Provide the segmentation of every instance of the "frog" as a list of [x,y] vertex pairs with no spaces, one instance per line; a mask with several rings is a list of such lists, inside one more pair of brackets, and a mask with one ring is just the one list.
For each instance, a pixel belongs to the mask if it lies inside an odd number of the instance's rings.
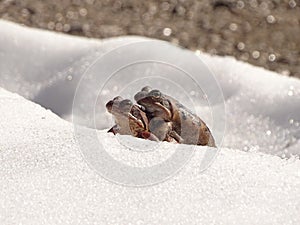
[[[159,117],[166,122],[171,124],[172,135],[180,137],[180,139],[177,139],[179,143],[188,144],[207,146],[212,147],[216,147],[215,141],[210,130],[203,120],[198,116],[174,98],[163,93],[157,89],[153,89],[149,86],[145,86],[139,92],[135,94],[134,98],[138,104],[142,106],[150,119]],[[155,128],[160,131],[160,129],[165,130],[164,126],[159,126]]]
[[[107,111],[113,115],[115,119],[116,124],[112,128],[107,131],[112,132],[115,136],[116,134],[125,135],[131,135],[135,137],[146,139],[154,141],[161,141],[176,142],[176,140],[167,134],[171,129],[171,124],[167,122],[162,122],[158,119],[152,118],[152,121],[150,123],[146,114],[141,106],[134,104],[131,100],[127,99],[123,99],[120,95],[111,100],[107,103],[106,106]],[[152,127],[157,127],[156,124],[159,124],[162,129],[156,130]],[[152,133],[151,128],[153,131]]]

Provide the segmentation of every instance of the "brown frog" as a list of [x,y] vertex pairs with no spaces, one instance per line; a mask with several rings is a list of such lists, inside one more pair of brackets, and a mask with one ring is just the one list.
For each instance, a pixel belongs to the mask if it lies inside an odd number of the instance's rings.
[[154,119],[152,123],[159,123],[164,133],[163,134],[159,131],[156,132],[156,134],[152,133],[149,129],[149,121],[147,116],[140,106],[133,104],[130,100],[117,96],[106,104],[106,107],[109,113],[113,115],[115,119],[116,125],[111,128],[108,132],[111,132],[115,134],[120,133],[118,134],[125,135],[131,135],[135,137],[157,141],[162,140],[170,141],[174,141],[173,139],[165,134],[168,130],[171,130],[171,124],[164,122],[164,124],[160,123],[159,121]]
[[[156,118],[158,117],[167,122],[172,122],[172,131],[171,136],[176,139],[179,143],[201,145],[205,145],[213,147],[216,147],[214,139],[209,129],[205,123],[201,119],[172,97],[165,95],[158,90],[153,90],[149,87],[144,87],[141,91],[137,93],[134,97],[138,104],[144,107],[151,124],[151,118]],[[162,126],[158,126],[154,129],[161,130],[166,129]]]

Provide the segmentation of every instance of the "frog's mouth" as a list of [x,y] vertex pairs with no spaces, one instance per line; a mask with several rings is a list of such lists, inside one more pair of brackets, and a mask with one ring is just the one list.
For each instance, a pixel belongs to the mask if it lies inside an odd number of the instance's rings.
[[112,108],[114,103],[111,99],[106,105],[106,108],[109,113],[112,113]]
[[112,101],[109,101],[106,105],[106,107],[107,111],[115,116],[119,117],[123,117],[126,116],[128,112],[126,114],[126,112],[121,110],[119,107],[119,106],[116,102]]
[[106,108],[108,112],[118,117],[127,117],[129,113],[130,113],[133,106],[133,103],[128,99],[123,99],[122,97],[118,96],[111,100],[106,104]]

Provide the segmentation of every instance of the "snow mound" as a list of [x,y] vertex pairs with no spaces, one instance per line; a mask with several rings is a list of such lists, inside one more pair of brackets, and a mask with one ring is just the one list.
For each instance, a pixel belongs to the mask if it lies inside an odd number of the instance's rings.
[[[202,173],[199,164],[202,158],[201,149],[204,147],[199,147],[190,161],[180,172],[170,179],[162,183],[144,188],[133,188],[117,185],[104,179],[93,170],[88,167],[82,156],[73,134],[73,126],[46,109],[19,96],[0,89],[0,103],[6,107],[0,107],[1,122],[0,137],[0,224],[7,224],[150,224],[299,224],[300,190],[300,161],[293,158],[287,160],[261,153],[245,152],[235,149],[222,148],[218,156],[209,169]],[[99,131],[99,137],[109,142],[113,153],[117,153],[120,148],[116,138],[105,132]],[[161,151],[172,148],[172,143],[165,143]],[[135,138],[129,140],[135,142]]]

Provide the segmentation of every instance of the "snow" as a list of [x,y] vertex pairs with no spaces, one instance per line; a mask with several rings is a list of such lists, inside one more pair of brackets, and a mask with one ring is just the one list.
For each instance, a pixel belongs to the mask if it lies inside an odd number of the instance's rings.
[[[209,125],[218,138],[219,152],[207,170],[205,160],[216,155],[212,149],[199,146],[193,147],[182,145],[182,152],[173,143],[157,143],[125,136],[113,136],[104,130],[113,123],[110,116],[100,108],[97,115],[104,119],[95,125],[103,130],[94,130],[90,123],[87,108],[97,94],[92,91],[84,96],[85,91],[101,85],[102,76],[96,80],[79,80],[85,71],[93,71],[96,58],[106,56],[102,62],[101,70],[108,71],[123,60],[116,54],[109,55],[112,49],[134,43],[128,46],[146,46],[153,43],[142,37],[125,37],[101,40],[78,38],[27,28],[8,22],[0,21],[1,34],[0,41],[0,109],[0,224],[235,224],[300,224],[300,198],[300,133],[300,81],[294,78],[283,77],[275,73],[240,62],[230,57],[211,56],[204,53],[198,54],[200,65],[203,61],[213,73],[223,95],[214,97],[208,96],[209,108],[204,97],[194,108]],[[98,155],[85,154],[79,141],[82,136],[88,141],[95,134],[109,157],[124,164],[121,170],[114,171],[110,168],[101,175],[92,163],[100,163],[94,157]],[[178,151],[185,159],[177,162],[182,163],[170,176],[155,183],[150,175],[145,181],[138,171],[144,171],[171,157]],[[109,98],[117,93],[131,94],[148,80],[139,80],[126,91],[121,88],[127,80],[114,79],[102,92],[103,98]],[[162,48],[169,48],[158,56],[162,58],[172,54],[184,58],[180,63],[184,66],[195,59],[190,52],[164,43]],[[190,105],[188,98],[176,89],[170,80],[166,80],[167,86],[153,78],[153,84]],[[124,185],[130,178],[154,184],[146,187],[130,187],[118,184],[117,179],[122,179]],[[132,51],[124,61],[151,54],[150,49],[146,54],[142,51]],[[133,177],[124,173],[128,167],[140,168]],[[72,108],[74,95],[84,107]],[[166,69],[159,66],[153,71],[175,72],[174,68]],[[192,82],[182,79],[179,84],[186,88]],[[87,128],[69,123],[72,119]],[[82,87],[83,92],[75,92],[78,86]],[[142,147],[148,151],[132,151]],[[166,176],[163,169],[157,176]],[[217,121],[213,116],[224,116]],[[209,93],[210,85],[203,89]],[[146,70],[138,66],[138,72]],[[119,54],[125,47],[115,51]],[[210,84],[205,76],[203,82]],[[221,130],[226,122],[226,131]],[[129,69],[133,76],[139,76]],[[125,72],[121,72],[118,76],[124,76]],[[174,78],[181,79],[179,74]]]

